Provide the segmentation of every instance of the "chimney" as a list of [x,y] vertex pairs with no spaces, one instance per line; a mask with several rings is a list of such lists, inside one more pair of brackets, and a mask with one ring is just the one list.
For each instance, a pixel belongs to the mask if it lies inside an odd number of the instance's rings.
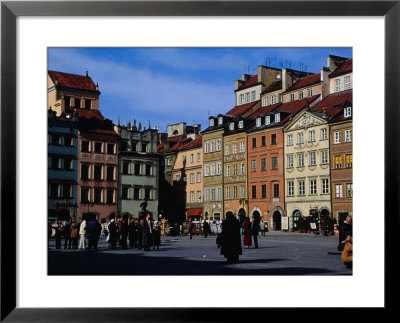
[[283,92],[287,90],[292,84],[292,77],[286,68],[282,69],[282,90]]
[[327,66],[332,73],[338,66],[344,62],[347,58],[340,57],[332,55],[328,55],[327,60]]
[[329,80],[328,75],[330,74],[330,70],[326,67],[322,67],[320,70],[321,80],[321,82],[325,83],[329,83]]
[[88,75],[88,71],[86,71],[86,77],[90,76]]

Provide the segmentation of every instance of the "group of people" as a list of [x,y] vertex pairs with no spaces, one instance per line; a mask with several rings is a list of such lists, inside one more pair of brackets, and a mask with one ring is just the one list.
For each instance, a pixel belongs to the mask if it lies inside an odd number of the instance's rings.
[[161,238],[161,228],[158,221],[153,221],[151,213],[149,211],[144,218],[139,219],[141,220],[131,219],[128,225],[128,220],[126,217],[122,217],[117,220],[111,219],[107,227],[108,231],[107,240],[111,249],[116,249],[119,245],[122,249],[126,249],[128,245],[127,241],[129,238],[129,246],[132,248],[137,248],[140,250],[148,251],[151,249],[159,249]]

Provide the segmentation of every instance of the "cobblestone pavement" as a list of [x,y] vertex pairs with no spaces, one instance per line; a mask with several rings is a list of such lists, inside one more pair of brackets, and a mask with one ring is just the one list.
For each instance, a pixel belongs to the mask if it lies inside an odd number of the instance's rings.
[[224,257],[220,255],[220,249],[217,248],[215,236],[194,236],[190,241],[189,236],[162,237],[160,250],[145,251],[134,248],[110,250],[104,237],[100,239],[98,251],[55,249],[54,239],[51,240],[48,255],[48,275],[55,275],[351,275],[353,270],[345,268],[337,251],[338,236],[323,236],[311,234],[285,233],[267,233],[265,237],[259,235],[259,248],[243,249],[239,264],[226,264]]

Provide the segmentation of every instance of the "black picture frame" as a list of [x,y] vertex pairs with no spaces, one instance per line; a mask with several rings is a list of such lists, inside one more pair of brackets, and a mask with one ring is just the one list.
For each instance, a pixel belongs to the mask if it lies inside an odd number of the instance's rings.
[[[399,235],[399,191],[398,187],[399,175],[399,129],[397,125],[400,111],[399,97],[400,89],[400,47],[400,7],[399,0],[393,1],[274,1],[262,0],[260,1],[80,1],[1,1],[1,8],[1,239],[1,321],[8,322],[81,322],[92,321],[105,322],[152,321],[156,322],[217,321],[236,321],[241,317],[242,309],[220,308],[216,309],[186,308],[173,308],[169,309],[157,308],[100,308],[16,308],[16,273],[16,192],[17,188],[16,177],[16,125],[16,19],[20,16],[279,16],[383,16],[385,20],[385,152],[384,160],[385,174],[385,304],[384,311],[391,310],[394,305],[389,296],[398,285],[398,275],[390,275],[387,259],[398,253],[390,239]],[[265,317],[266,309],[252,309],[255,313]],[[316,297],[320,296],[321,291],[316,290]],[[379,310],[379,315],[384,314]]]

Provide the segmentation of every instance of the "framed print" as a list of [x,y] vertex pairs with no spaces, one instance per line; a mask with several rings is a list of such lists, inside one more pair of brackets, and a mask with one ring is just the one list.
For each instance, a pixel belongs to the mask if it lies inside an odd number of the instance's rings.
[[[265,316],[268,308],[285,309],[346,307],[390,309],[393,304],[389,294],[399,279],[389,272],[388,255],[395,254],[392,239],[398,232],[397,210],[398,190],[398,132],[397,127],[399,103],[399,25],[400,5],[397,1],[114,1],[1,1],[1,176],[2,186],[1,209],[1,320],[6,322],[37,321],[164,321],[234,320],[249,309]],[[340,277],[306,277],[274,275],[270,277],[257,275],[224,277],[143,275],[98,276],[79,274],[69,276],[64,273],[52,275],[45,269],[48,259],[46,229],[40,224],[47,211],[47,170],[43,172],[47,159],[40,157],[47,148],[47,116],[38,111],[46,102],[49,49],[62,47],[111,48],[198,48],[323,47],[349,47],[356,59],[354,65],[355,137],[354,164],[362,165],[354,170],[354,200],[358,214],[354,226],[358,256],[352,275]],[[101,197],[93,190],[93,199],[115,201],[114,193],[109,190]],[[126,190],[126,194],[153,196],[147,183],[142,191]],[[115,150],[112,145],[94,147],[98,153]],[[103,175],[114,179],[116,173],[109,164]],[[188,63],[182,59],[176,61],[190,70],[195,61]],[[148,163],[137,171],[153,173]],[[55,88],[62,79],[58,74],[52,78]],[[286,219],[280,224],[286,229],[294,225]],[[348,289],[353,298],[345,300],[343,288]],[[227,171],[218,165],[209,172]],[[221,195],[229,192],[215,190],[208,194]],[[86,202],[87,214],[96,207]],[[249,297],[243,296],[246,283],[249,287]],[[95,104],[74,100],[73,105]],[[291,183],[286,188],[291,196],[294,187]],[[195,174],[186,181],[196,183]],[[279,196],[279,187],[270,190]],[[191,216],[196,216],[198,210],[193,207]],[[199,198],[194,191],[189,200]],[[104,51],[102,60],[111,59]],[[311,223],[311,229],[317,231],[316,223]],[[238,172],[244,172],[245,167],[239,166]],[[78,286],[87,286],[82,293]],[[316,184],[310,180],[310,190]],[[71,190],[65,185],[63,191]]]

